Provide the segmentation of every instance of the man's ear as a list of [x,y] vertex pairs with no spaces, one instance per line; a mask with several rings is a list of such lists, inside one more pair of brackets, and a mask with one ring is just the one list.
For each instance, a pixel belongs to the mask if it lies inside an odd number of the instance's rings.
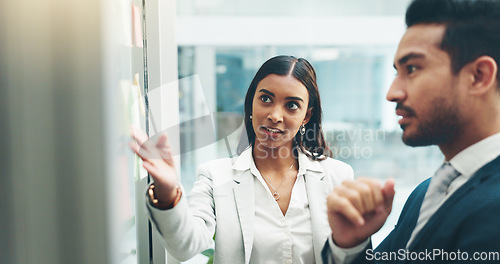
[[468,92],[472,95],[480,95],[484,94],[492,89],[497,89],[495,87],[498,68],[496,61],[490,56],[481,56],[471,63],[470,67],[473,79],[471,87]]
[[315,109],[311,108],[308,108],[307,113],[306,111],[306,115],[303,121],[303,125],[307,124],[312,116],[313,110]]

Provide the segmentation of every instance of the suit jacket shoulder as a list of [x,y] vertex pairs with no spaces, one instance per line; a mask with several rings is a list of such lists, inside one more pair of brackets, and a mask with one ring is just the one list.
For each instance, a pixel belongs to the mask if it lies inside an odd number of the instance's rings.
[[[412,252],[421,252],[437,250],[444,253],[463,252],[473,259],[475,253],[488,252],[497,252],[500,247],[500,231],[497,220],[500,216],[500,168],[500,156],[496,159],[479,169],[467,182],[451,195],[431,217],[419,233],[408,250]],[[430,180],[426,180],[414,190],[407,202],[396,227],[376,250],[380,252],[396,252],[400,249],[404,249],[418,218],[419,211]],[[437,260],[445,261],[445,254],[440,254]]]

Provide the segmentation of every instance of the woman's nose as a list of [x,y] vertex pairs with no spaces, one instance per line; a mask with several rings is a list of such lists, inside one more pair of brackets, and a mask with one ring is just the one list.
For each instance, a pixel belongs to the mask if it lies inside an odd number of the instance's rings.
[[268,119],[274,123],[282,122],[283,121],[283,117],[282,110],[280,107],[274,107],[270,113],[269,112]]

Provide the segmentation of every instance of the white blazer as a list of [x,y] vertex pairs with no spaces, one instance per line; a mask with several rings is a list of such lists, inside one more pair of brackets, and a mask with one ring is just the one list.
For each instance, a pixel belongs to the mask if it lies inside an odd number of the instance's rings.
[[[148,212],[151,220],[157,228],[168,251],[172,256],[182,261],[187,260],[213,245],[212,239],[215,233],[215,248],[214,263],[249,263],[254,237],[254,219],[255,215],[254,178],[256,167],[253,165],[252,148],[248,148],[238,157],[221,159],[202,164],[198,168],[198,177],[191,192],[188,202],[184,195],[174,208],[167,210],[159,210],[147,203]],[[340,185],[343,180],[353,178],[353,171],[350,166],[342,162],[331,158],[321,161],[313,161],[299,150],[299,175],[304,174],[305,182],[310,208],[314,254],[316,263],[322,263],[321,251],[328,237],[331,233],[327,217],[326,198],[335,185]]]

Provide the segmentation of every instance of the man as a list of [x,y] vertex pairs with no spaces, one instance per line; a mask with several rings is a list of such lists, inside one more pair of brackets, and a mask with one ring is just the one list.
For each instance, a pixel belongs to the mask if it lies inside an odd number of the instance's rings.
[[406,17],[407,29],[399,44],[394,61],[394,66],[398,73],[387,94],[387,100],[396,103],[396,114],[402,117],[398,122],[403,130],[402,140],[409,146],[438,145],[446,161],[433,177],[420,184],[409,197],[394,229],[375,251],[371,249],[370,236],[382,227],[391,210],[394,193],[394,181],[388,180],[383,186],[373,179],[361,179],[345,182],[330,194],[327,201],[329,218],[332,234],[323,251],[325,263],[404,262],[431,261],[442,262],[479,261],[499,263],[500,257],[500,170],[500,75],[498,68],[500,60],[500,1],[490,0],[414,0],[407,9]]

